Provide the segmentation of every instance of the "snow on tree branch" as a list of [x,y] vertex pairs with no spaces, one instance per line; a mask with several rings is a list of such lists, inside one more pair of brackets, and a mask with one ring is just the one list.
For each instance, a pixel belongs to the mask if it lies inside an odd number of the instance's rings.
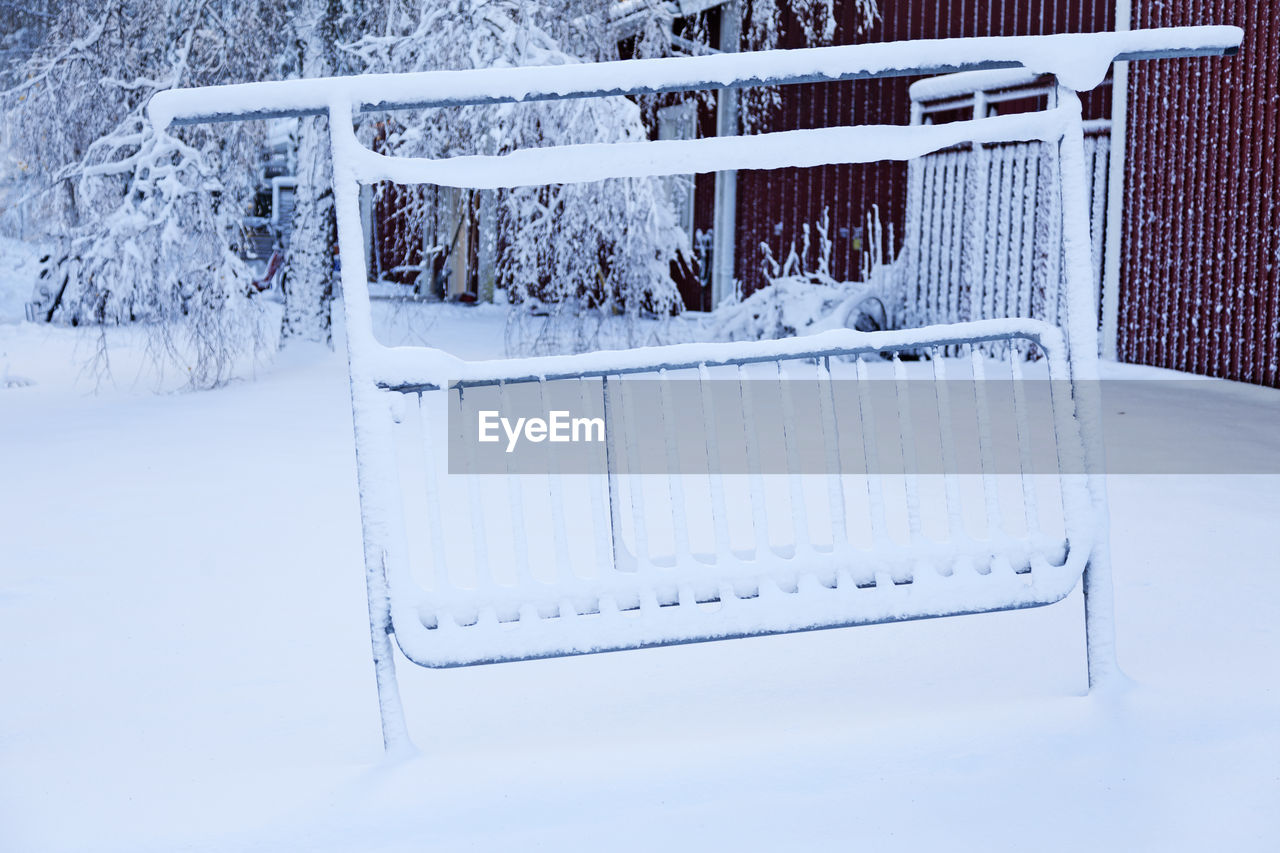
[[[175,87],[266,78],[279,70],[283,9],[268,0],[238,3],[222,0],[177,5],[163,0],[62,0],[49,5],[57,23],[18,70],[19,84],[0,95],[16,155],[29,164],[47,188],[37,196],[36,226],[59,243],[46,319],[76,325],[146,324],[154,357],[185,370],[193,386],[217,385],[229,378],[234,362],[262,345],[260,307],[250,295],[251,273],[236,251],[240,222],[254,188],[263,128],[255,123],[221,128],[191,128],[158,136],[144,117],[145,104],[155,92]],[[256,38],[228,38],[252,31]]]
[[[665,316],[678,306],[679,296],[669,276],[669,261],[683,240],[661,182],[653,179],[616,179],[589,184],[570,184],[500,191],[493,208],[500,259],[497,285],[505,289],[513,305],[508,346],[515,352],[592,349],[601,318],[618,314],[631,319],[643,313]],[[617,57],[617,34],[610,29],[609,2],[575,0],[449,0],[424,5],[420,18],[407,31],[363,39],[349,48],[369,72],[559,65]],[[638,104],[623,97],[436,109],[366,121],[365,138],[387,154],[438,158],[469,154],[503,154],[517,149],[580,142],[640,141],[648,137]],[[477,205],[468,192],[457,205],[465,211]]]

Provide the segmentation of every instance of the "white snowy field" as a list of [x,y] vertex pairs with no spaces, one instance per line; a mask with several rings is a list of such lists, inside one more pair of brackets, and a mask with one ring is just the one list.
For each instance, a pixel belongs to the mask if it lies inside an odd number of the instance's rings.
[[[0,391],[0,851],[815,850],[1280,850],[1280,560],[1275,543],[1280,476],[1124,476],[1111,479],[1119,654],[1134,685],[1114,700],[1085,697],[1080,595],[1039,610],[459,670],[425,671],[400,661],[401,688],[420,756],[396,763],[383,760],[369,651],[345,361],[323,348],[291,350],[255,378],[208,393],[153,393],[126,353],[115,357],[115,381],[99,388],[79,367],[93,342],[74,331],[0,322],[0,372],[30,381]],[[1274,458],[1280,438],[1280,392],[1216,382],[1196,409],[1155,397],[1129,416],[1140,427],[1111,435],[1111,453],[1138,449],[1166,418],[1225,433],[1247,453]],[[501,352],[500,309],[435,308],[422,337],[471,359]],[[1113,375],[1152,377],[1159,371],[1109,366]]]

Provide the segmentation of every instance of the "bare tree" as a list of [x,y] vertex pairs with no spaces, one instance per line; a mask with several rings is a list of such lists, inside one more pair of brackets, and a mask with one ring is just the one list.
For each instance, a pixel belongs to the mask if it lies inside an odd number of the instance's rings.
[[[282,276],[285,305],[282,322],[281,346],[293,339],[331,343],[332,302],[336,283],[336,239],[327,118],[319,117],[302,119],[297,142],[298,180],[290,243]],[[351,56],[341,49],[341,43],[354,41],[375,25],[376,5],[354,0],[302,0],[291,22],[299,76],[309,78],[352,72]]]
[[[513,353],[594,348],[601,321],[618,315],[629,321],[643,315],[666,316],[681,303],[667,266],[682,239],[669,201],[658,179],[619,179],[593,183],[524,188],[499,192],[495,207],[497,245],[501,247],[498,281],[513,303],[507,344]],[[364,38],[351,49],[370,72],[567,64],[617,57],[617,38],[610,25],[610,4],[601,0],[439,0],[423,4],[420,14],[383,36]],[[441,109],[376,117],[380,147],[392,154],[438,158],[470,153],[501,154],[522,148],[575,143],[637,141],[648,137],[637,103],[620,97]],[[627,322],[628,336],[636,337],[639,326]],[[365,135],[373,142],[372,126]]]
[[43,182],[37,213],[43,231],[61,242],[47,319],[77,325],[147,324],[155,355],[188,371],[193,386],[217,385],[228,378],[236,360],[261,344],[260,317],[249,283],[252,276],[235,251],[241,216],[257,183],[256,166],[264,135],[261,125],[242,124],[227,128],[192,127],[156,135],[143,113],[148,99],[162,89],[269,77],[278,65],[282,10],[268,0],[212,0],[180,5],[158,0],[55,0],[48,5],[58,23],[18,70],[19,82],[4,93],[5,118],[16,129],[10,141]]

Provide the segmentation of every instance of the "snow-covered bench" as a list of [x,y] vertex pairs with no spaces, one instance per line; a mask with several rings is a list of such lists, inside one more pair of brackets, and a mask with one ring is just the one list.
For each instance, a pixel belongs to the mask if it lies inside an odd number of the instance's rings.
[[[327,113],[330,118],[371,629],[385,742],[389,749],[410,743],[396,687],[391,635],[408,659],[428,667],[462,666],[1036,606],[1061,600],[1083,576],[1090,685],[1114,676],[1106,503],[1098,471],[1102,458],[1094,380],[1097,350],[1079,92],[1099,84],[1114,59],[1233,53],[1243,34],[1234,27],[1207,27],[1097,34],[912,42],[584,65],[272,82],[161,93],[149,106],[156,127],[177,123]],[[1067,317],[1064,329],[1031,319],[985,321],[894,332],[838,331],[787,341],[679,346],[510,361],[464,362],[432,348],[385,348],[373,338],[358,201],[360,185],[386,180],[478,188],[913,158],[954,144],[1036,140],[1059,147]],[[1059,106],[1044,112],[917,127],[846,127],[741,137],[553,148],[436,161],[386,158],[361,146],[352,131],[353,112],[837,80],[1017,67],[1056,77]],[[817,390],[818,424],[809,434],[832,464],[815,491],[813,476],[799,471],[770,474],[751,462],[754,429],[766,413],[740,389],[731,415],[750,425],[744,470],[652,475],[623,464],[641,453],[634,435],[618,438],[630,381],[696,379],[706,435],[716,435],[712,385],[717,380],[745,390],[757,379],[807,378]],[[448,409],[477,394],[504,395],[567,385],[610,420],[602,470],[583,478],[557,471],[493,476],[447,472]],[[1048,422],[1060,470],[1046,484],[1032,471],[1002,472],[994,462],[994,427],[1009,426],[1021,460],[1029,451],[1028,405],[1017,393],[999,406],[973,381],[963,402],[937,382],[929,419],[909,410],[899,389],[911,378],[994,378],[1018,379],[1026,369],[1051,380]],[[948,446],[959,420],[973,421],[979,464],[962,472]],[[894,440],[873,428],[886,404],[867,390],[876,378],[892,379]],[[678,412],[662,391],[648,413],[672,450]],[[941,452],[941,469],[929,475],[915,458],[921,431]],[[856,405],[839,416],[833,379],[852,379]],[[782,438],[794,444],[785,390],[779,398]],[[886,444],[895,444],[901,472],[883,472]],[[1044,356],[1034,366],[1021,363],[1028,347]]]

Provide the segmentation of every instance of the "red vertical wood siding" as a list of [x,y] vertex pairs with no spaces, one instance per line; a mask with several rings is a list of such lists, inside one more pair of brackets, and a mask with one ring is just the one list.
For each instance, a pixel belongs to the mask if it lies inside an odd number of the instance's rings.
[[1275,196],[1279,167],[1276,161],[1277,114],[1280,109],[1278,24],[1274,5],[1253,0],[1135,0],[1133,25],[1143,27],[1235,23],[1246,30],[1241,54],[1231,59],[1200,58],[1141,62],[1132,64],[1126,171],[1126,204],[1119,311],[1118,352],[1121,360],[1280,387],[1280,200]]
[[[768,242],[779,261],[793,243],[799,251],[803,224],[819,222],[824,206],[830,213],[833,245],[832,274],[837,278],[856,278],[862,254],[853,248],[852,236],[874,204],[879,206],[882,222],[894,225],[896,249],[901,245],[905,210],[906,166],[900,162],[739,173],[736,275],[748,292],[762,285],[760,242]],[[854,3],[839,4],[836,43],[996,35],[1015,35],[1099,31],[1113,29],[1113,0],[880,0],[880,20],[866,33],[857,33]],[[913,77],[856,82],[782,87],[782,106],[759,130],[768,131],[853,124],[907,124],[910,118],[908,88]],[[785,22],[784,48],[804,46],[794,20]],[[1092,117],[1106,117],[1110,108],[1101,97],[1087,102]],[[807,265],[817,266],[812,252]]]
[[418,266],[422,265],[426,223],[422,210],[424,197],[428,189],[385,182],[378,185],[373,202],[373,219],[372,252],[368,262],[370,277],[375,280],[391,281],[406,284],[415,284],[419,276]]

